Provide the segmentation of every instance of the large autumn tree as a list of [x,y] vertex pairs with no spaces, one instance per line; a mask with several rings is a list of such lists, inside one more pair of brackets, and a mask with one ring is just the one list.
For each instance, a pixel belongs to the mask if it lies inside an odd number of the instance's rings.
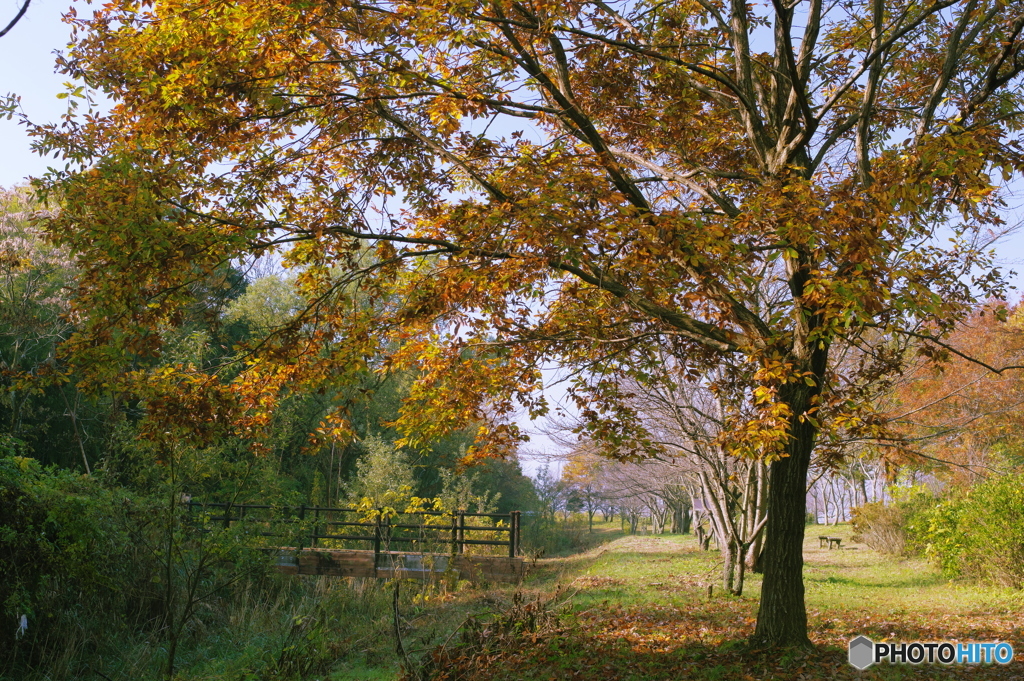
[[[723,432],[729,450],[770,460],[770,506],[756,643],[808,645],[801,572],[806,473],[819,431],[838,419],[846,429],[857,425],[857,397],[865,382],[899,368],[900,358],[875,347],[842,377],[830,371],[829,352],[839,343],[856,343],[867,328],[880,337],[908,328],[939,338],[970,310],[975,294],[998,293],[1001,283],[979,238],[1000,220],[1002,182],[1023,169],[1019,148],[1022,8],[1004,0],[776,0],[765,6],[733,0],[636,1],[452,0],[146,0],[111,0],[89,18],[68,17],[77,32],[60,68],[106,96],[111,105],[35,131],[40,149],[68,162],[42,181],[66,206],[48,228],[58,242],[74,250],[84,270],[80,303],[92,312],[73,349],[97,368],[158,351],[160,327],[175,324],[192,280],[225,261],[274,252],[294,269],[303,309],[243,355],[245,366],[219,376],[183,365],[142,382],[153,413],[203,424],[201,435],[227,422],[256,440],[277,393],[344,380],[366,366],[415,368],[417,378],[401,417],[409,446],[465,423],[479,423],[478,453],[519,436],[502,418],[519,402],[542,413],[539,366],[550,360],[577,370],[573,391],[593,438],[641,451],[653,445],[610,372],[629,371],[642,385],[644,365],[630,359],[632,349],[660,345],[696,376],[725,359],[748,364],[753,415]],[[89,377],[113,386],[123,379],[96,368]],[[344,432],[343,412],[322,427]]]

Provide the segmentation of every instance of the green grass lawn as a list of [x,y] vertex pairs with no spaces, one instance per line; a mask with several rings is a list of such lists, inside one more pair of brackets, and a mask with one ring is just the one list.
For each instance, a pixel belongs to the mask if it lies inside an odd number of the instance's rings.
[[[1024,595],[1008,590],[950,583],[924,560],[887,558],[851,540],[849,527],[808,526],[805,544],[805,588],[814,654],[778,654],[745,650],[744,641],[753,632],[761,578],[750,574],[742,598],[721,593],[718,553],[700,552],[692,536],[624,536],[588,552],[569,557],[537,561],[523,589],[562,612],[557,624],[530,634],[514,643],[459,660],[456,654],[448,678],[458,678],[457,670],[474,679],[599,679],[606,681],[637,679],[842,679],[1024,678]],[[1008,666],[876,665],[861,673],[847,664],[847,641],[862,633],[875,641],[1002,640],[1013,643],[1017,659]],[[844,537],[842,549],[819,549],[818,535]]]

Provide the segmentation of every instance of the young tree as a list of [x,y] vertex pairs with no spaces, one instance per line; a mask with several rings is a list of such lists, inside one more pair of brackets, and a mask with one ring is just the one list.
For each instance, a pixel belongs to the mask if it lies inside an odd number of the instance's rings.
[[737,457],[730,452],[726,435],[733,424],[750,420],[749,407],[744,392],[749,389],[750,381],[744,368],[725,365],[696,381],[686,379],[684,370],[671,358],[661,354],[650,370],[646,393],[637,397],[635,403],[649,431],[655,435],[693,497],[702,500],[723,557],[723,589],[739,596],[742,592],[746,566],[758,567],[767,517],[768,482],[766,465],[760,457]]
[[[542,414],[539,367],[549,360],[584,370],[573,391],[593,437],[646,452],[650,441],[615,382],[601,379],[631,347],[659,340],[697,372],[739,355],[752,368],[754,417],[730,430],[730,447],[770,461],[770,494],[762,598],[754,640],[763,645],[809,645],[801,577],[806,478],[812,450],[826,418],[851,423],[860,405],[852,387],[899,368],[899,358],[867,354],[856,375],[840,382],[828,369],[832,346],[876,327],[891,335],[909,329],[936,343],[969,310],[975,296],[1002,288],[981,237],[1001,220],[1001,182],[1022,170],[1018,149],[1024,13],[1002,0],[775,2],[763,7],[736,0],[534,3],[377,0],[304,3],[264,0],[242,3],[112,1],[89,17],[69,16],[77,34],[60,68],[103,93],[112,107],[34,130],[40,151],[64,157],[70,168],[51,172],[41,185],[59,194],[66,208],[48,225],[53,238],[74,251],[84,269],[81,301],[95,316],[77,343],[80,359],[114,365],[119,353],[156,352],[154,328],[173,323],[189,280],[227,260],[276,250],[296,275],[305,307],[250,354],[230,382],[182,373],[162,379],[188,397],[162,403],[179,414],[194,413],[202,395],[255,435],[280,391],[343,378],[392,348],[391,366],[417,368],[417,377],[401,419],[411,447],[464,423],[478,423],[478,448],[510,445],[519,431],[484,417],[507,415],[517,401]],[[766,281],[786,295],[778,304],[762,304]],[[345,415],[338,413],[322,429],[343,435]]]
[[565,507],[565,487],[560,479],[551,472],[550,466],[546,464],[539,469],[534,485],[538,501],[538,511],[541,515],[542,519],[546,517],[554,523],[557,511]]
[[602,467],[608,465],[608,461],[594,454],[584,451],[578,450],[571,453],[562,472],[561,479],[571,493],[575,495],[581,506],[588,516],[588,526],[589,532],[593,533],[593,520],[601,505],[604,500],[602,485]]
[[356,506],[362,502],[375,510],[386,506],[403,509],[413,497],[416,485],[413,469],[409,463],[406,453],[391,443],[386,442],[378,437],[374,436],[365,440],[366,454],[357,464],[355,478],[349,487],[349,501]]

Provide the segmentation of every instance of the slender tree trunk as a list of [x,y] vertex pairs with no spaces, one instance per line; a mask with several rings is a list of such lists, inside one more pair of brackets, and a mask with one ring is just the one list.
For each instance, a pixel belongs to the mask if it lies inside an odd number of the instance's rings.
[[666,522],[668,515],[668,509],[659,507],[656,502],[648,506],[651,519],[651,528],[652,534],[659,535],[664,534]]
[[746,552],[745,559],[745,563],[746,569],[756,574],[762,573],[761,557],[763,552],[763,542],[764,532],[762,531],[750,545]]
[[79,429],[77,423],[77,409],[72,406],[66,395],[63,384],[60,388],[60,392],[67,409],[72,425],[74,438],[79,448],[85,469],[87,475],[91,475],[91,469],[87,458],[82,439],[79,433]]
[[748,546],[742,544],[738,547],[736,565],[736,578],[735,587],[733,593],[737,596],[742,596],[744,586],[745,572],[745,556]]
[[727,593],[734,593],[734,583],[736,556],[737,552],[734,542],[730,541],[724,544],[721,551],[724,563],[723,568],[723,590]]
[[178,641],[178,630],[176,626],[176,607],[174,571],[176,516],[176,504],[179,493],[176,482],[175,451],[168,449],[166,459],[168,464],[170,483],[170,493],[168,501],[168,511],[166,521],[166,541],[164,562],[165,573],[164,578],[165,584],[164,623],[167,633],[167,657],[165,669],[167,681],[173,681]]
[[[758,461],[757,481],[756,502],[753,508],[752,527],[757,525],[767,513],[768,497],[768,468]],[[765,530],[763,529],[753,537],[743,537],[749,543],[744,556],[745,568],[755,573],[761,573],[761,556],[764,542]]]

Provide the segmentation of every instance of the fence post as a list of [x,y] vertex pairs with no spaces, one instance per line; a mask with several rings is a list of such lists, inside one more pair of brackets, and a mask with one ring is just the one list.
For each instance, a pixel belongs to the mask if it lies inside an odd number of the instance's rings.
[[381,537],[382,533],[381,528],[381,514],[378,513],[375,521],[374,532],[374,569],[376,570],[378,565],[381,545]]
[[230,527],[230,517],[231,503],[229,502],[225,504],[223,523],[224,528],[227,529]]
[[509,541],[509,557],[514,558],[518,555],[519,543],[519,511],[512,511],[510,514]]
[[318,528],[319,522],[319,507],[314,507],[314,521],[311,532],[311,548],[316,548],[318,544],[318,539],[317,535],[319,534]]
[[463,512],[459,512],[458,517],[458,524],[459,528],[458,532],[459,538],[459,553],[465,553],[465,516]]
[[451,540],[451,551],[453,556],[458,553],[458,517],[453,513],[452,517]]

